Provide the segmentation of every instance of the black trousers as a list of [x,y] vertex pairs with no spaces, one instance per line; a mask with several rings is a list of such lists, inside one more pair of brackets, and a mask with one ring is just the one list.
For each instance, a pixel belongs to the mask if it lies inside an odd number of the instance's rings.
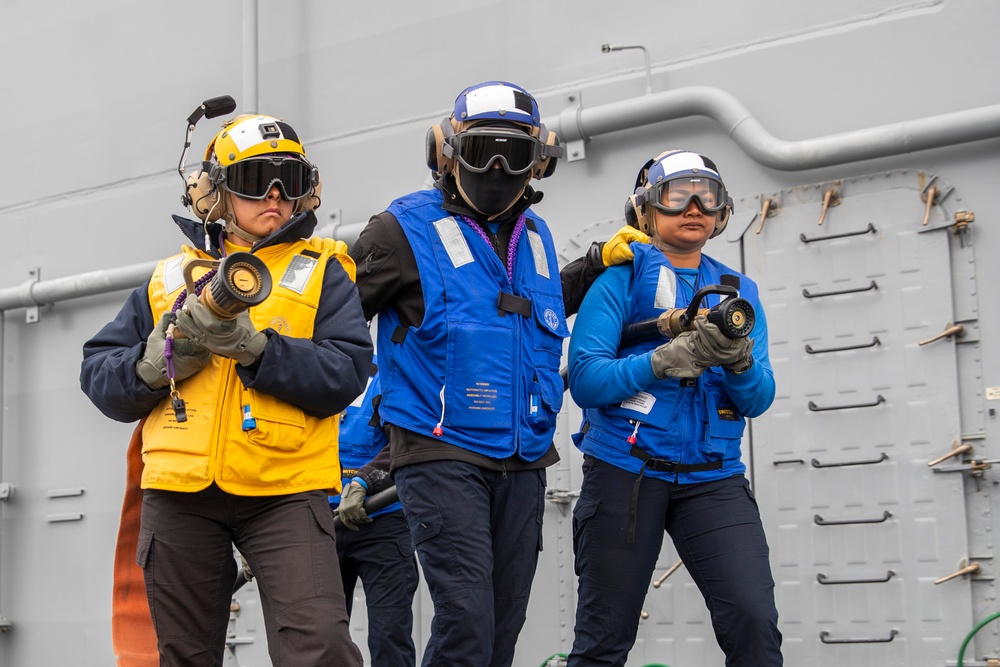
[[640,615],[665,532],[670,535],[686,569],[705,598],[717,640],[729,667],[781,667],[782,659],[768,548],[755,499],[743,475],[699,484],[680,485],[649,477],[642,478],[637,506],[635,542],[627,542],[632,490],[637,475],[587,455],[584,464],[584,480],[573,518],[575,566],[578,577],[578,601],[574,644],[568,660],[569,667],[622,667],[636,638]]
[[321,490],[288,495],[254,497],[229,495],[212,486],[204,492],[188,493],[152,490],[144,491],[137,561],[143,569],[148,600],[156,633],[162,667],[222,666],[232,590],[237,574],[233,543],[248,560],[258,582],[270,656],[274,667],[362,666],[361,653],[351,640],[336,549],[335,529],[326,493]]

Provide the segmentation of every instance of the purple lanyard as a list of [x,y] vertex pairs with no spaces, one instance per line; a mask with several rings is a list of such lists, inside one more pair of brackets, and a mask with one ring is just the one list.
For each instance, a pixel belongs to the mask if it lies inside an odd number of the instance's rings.
[[[523,212],[518,218],[511,236],[507,251],[507,257],[506,266],[509,279],[513,283],[513,271],[516,248],[520,236],[525,226],[526,215]],[[460,216],[462,220],[469,224],[492,249],[493,245],[483,228],[474,220],[466,216]]]

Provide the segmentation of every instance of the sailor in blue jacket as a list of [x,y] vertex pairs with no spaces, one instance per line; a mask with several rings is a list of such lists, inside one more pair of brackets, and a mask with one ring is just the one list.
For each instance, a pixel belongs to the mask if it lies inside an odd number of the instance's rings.
[[[633,243],[633,263],[610,268],[599,276],[584,299],[575,323],[569,350],[570,392],[584,411],[582,430],[573,439],[584,454],[583,485],[574,512],[575,567],[579,578],[575,639],[568,667],[623,666],[635,639],[643,603],[666,531],[704,597],[727,665],[774,667],[782,664],[768,548],[759,514],[739,453],[746,418],[761,415],[773,402],[775,386],[768,355],[766,319],[753,281],[701,252],[706,242],[723,231],[733,206],[713,161],[688,151],[667,151],[642,167],[625,216],[652,239],[652,245]],[[749,337],[729,339],[703,315],[672,340],[622,340],[624,326],[657,317],[670,308],[687,307],[697,291],[707,285],[738,282],[739,295],[753,306],[757,318]],[[709,295],[703,308],[718,304],[719,295]]]
[[367,391],[342,413],[339,436],[340,461],[344,478],[342,495],[329,497],[331,506],[340,515],[341,523],[337,528],[337,548],[348,613],[352,613],[353,593],[359,577],[363,584],[368,614],[368,641],[372,667],[414,667],[416,658],[412,632],[413,619],[412,605],[419,578],[412,540],[399,501],[369,514],[364,510],[362,503],[369,489],[377,486],[389,476],[386,471],[374,470],[367,474],[361,470],[388,446],[388,439],[378,422],[377,400],[380,393],[377,364],[374,357]]

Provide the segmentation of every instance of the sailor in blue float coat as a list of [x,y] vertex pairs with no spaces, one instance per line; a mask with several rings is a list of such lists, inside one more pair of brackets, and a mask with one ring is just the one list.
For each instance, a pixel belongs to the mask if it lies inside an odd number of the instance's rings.
[[435,174],[435,188],[401,197],[370,222],[351,251],[359,266],[358,285],[366,318],[378,317],[378,350],[382,396],[378,409],[390,440],[391,470],[435,609],[423,665],[510,666],[525,614],[541,542],[546,467],[559,460],[552,438],[563,395],[558,372],[562,341],[568,335],[561,282],[554,245],[547,226],[529,207],[541,198],[528,181],[550,175],[562,150],[541,123],[535,98],[516,85],[493,81],[470,87],[458,95],[453,114],[428,132],[428,165]]
[[[584,410],[583,426],[574,439],[584,454],[582,493],[574,509],[575,568],[579,578],[574,646],[568,660],[569,667],[623,666],[635,640],[642,606],[666,532],[705,599],[727,665],[779,666],[782,660],[767,545],[757,507],[739,454],[746,418],[761,415],[773,402],[775,386],[767,350],[767,324],[754,282],[701,252],[706,241],[723,231],[732,207],[715,164],[703,156],[683,151],[669,151],[648,162],[639,173],[634,194],[626,205],[626,216],[652,238],[652,245],[633,244],[633,263],[614,267],[599,276],[581,304],[570,343],[569,379],[572,397]],[[695,318],[693,327],[670,340],[622,340],[625,325],[656,319],[669,308],[686,308],[700,288],[721,283],[735,285],[757,314],[748,337],[729,339],[702,315]],[[716,306],[720,297],[710,294],[701,307]]]
[[379,412],[390,423],[494,459],[519,458],[528,462],[538,460],[550,447],[556,418],[563,401],[563,381],[558,374],[563,340],[569,333],[566,325],[556,257],[547,225],[528,208],[515,224],[508,251],[512,261],[502,262],[485,238],[482,226],[458,219],[442,208],[442,191],[420,191],[394,201],[388,210],[402,227],[416,258],[425,300],[430,304],[419,327],[403,328],[395,312],[379,314],[378,347],[387,353],[385,384]]

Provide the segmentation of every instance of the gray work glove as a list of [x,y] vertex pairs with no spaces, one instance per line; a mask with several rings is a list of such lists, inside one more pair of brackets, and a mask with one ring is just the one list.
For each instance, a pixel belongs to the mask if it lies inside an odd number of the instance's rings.
[[[160,389],[169,386],[169,379],[167,375],[165,354],[167,329],[172,320],[171,315],[168,313],[163,315],[147,339],[144,353],[136,365],[136,374],[150,389]],[[172,359],[174,370],[174,380],[180,381],[196,373],[208,363],[211,353],[205,348],[192,340],[182,338],[172,340]]]
[[352,482],[343,489],[339,506],[336,512],[339,516],[344,526],[353,531],[358,531],[362,524],[367,524],[373,521],[367,514],[363,506],[367,491],[360,483]]
[[735,373],[743,373],[753,365],[753,340],[749,337],[731,339],[725,336],[718,326],[708,321],[704,315],[698,315],[693,322],[697,353],[701,360],[712,366],[717,365]]
[[213,353],[225,357],[234,359],[243,366],[250,366],[260,357],[267,343],[267,336],[254,328],[247,311],[243,311],[233,320],[220,320],[201,304],[197,296],[191,295],[187,299],[182,310],[177,313],[177,326],[186,336],[200,344]]
[[668,377],[684,379],[693,379],[701,375],[709,364],[698,351],[694,331],[684,331],[669,342],[660,346],[654,350],[651,362],[654,373],[660,379]]

